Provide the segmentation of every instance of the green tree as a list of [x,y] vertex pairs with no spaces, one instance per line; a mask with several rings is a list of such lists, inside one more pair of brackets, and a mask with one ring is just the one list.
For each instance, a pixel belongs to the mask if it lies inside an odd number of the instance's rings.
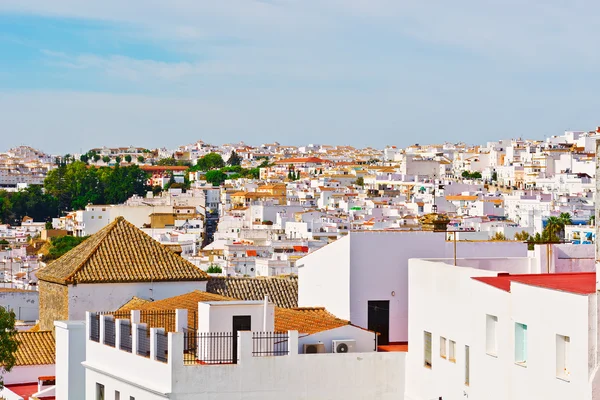
[[101,158],[101,156],[97,154],[94,154],[93,157],[94,162],[98,162]]
[[103,156],[102,159],[103,162],[108,164],[110,161],[111,160],[109,156]]
[[124,158],[127,163],[131,163],[132,159],[132,156],[128,154],[127,153]]
[[573,225],[570,213],[566,212],[564,212],[560,214],[558,218],[560,219],[563,224],[563,228],[566,225]]
[[552,242],[559,242],[560,234],[564,228],[564,222],[560,218],[552,216],[548,218],[546,225],[543,232],[543,236],[542,236],[545,241]]
[[498,175],[496,171],[495,171],[492,173],[491,180],[495,182],[496,180],[497,182],[497,179]]
[[236,150],[232,150],[229,158],[227,162],[228,165],[233,166],[237,166],[241,165],[242,159],[235,151]]
[[359,186],[364,187],[364,178],[361,176],[362,177],[358,177],[355,181],[355,185]]
[[469,179],[470,177],[470,172],[465,170],[465,171],[462,172],[461,176],[466,179]]
[[81,161],[87,164],[89,160],[89,158],[88,154],[82,154],[80,157],[80,161]]
[[193,170],[198,171],[208,171],[223,168],[225,164],[220,154],[216,153],[210,153],[197,160],[197,163]]
[[122,160],[120,156],[117,156],[115,159],[116,164],[120,164]]
[[46,262],[54,260],[59,258],[66,253],[80,244],[89,237],[84,237],[65,236],[59,237],[51,238],[50,247],[47,254],[42,258]]
[[211,264],[208,268],[206,272],[209,273],[222,273],[222,268],[219,266],[215,264]]
[[530,234],[526,231],[521,231],[523,232],[519,232],[515,233],[514,238],[515,240],[520,241],[526,241],[524,242],[530,241],[533,239]]
[[144,157],[140,155],[140,156],[137,157],[137,161],[140,163],[143,163],[145,159],[144,158]]
[[506,241],[507,239],[505,235],[501,232],[496,232],[491,238],[492,241]]
[[590,216],[588,221],[589,225],[594,225],[595,223],[595,215],[592,215]]
[[3,374],[11,371],[16,362],[16,353],[18,349],[19,343],[17,339],[17,331],[15,325],[15,320],[16,320],[14,312],[6,310],[4,307],[0,306],[0,391],[4,386]]
[[46,221],[45,224],[45,228],[46,230],[50,230],[53,229],[52,221]]
[[174,158],[170,157],[168,158],[164,158],[160,159],[157,163],[157,165],[162,166],[175,166],[177,165],[177,161]]
[[207,182],[208,182],[214,185],[214,186],[218,186],[222,184],[227,178],[226,174],[219,170],[212,170],[207,172],[205,177]]
[[471,179],[480,179],[482,178],[482,174],[480,172],[476,171],[470,174]]
[[42,187],[38,185],[31,185],[25,189],[11,194],[11,213],[10,218],[11,224],[17,225],[22,221],[23,217],[28,216],[32,218],[36,221],[46,221],[53,217],[58,216],[58,200],[53,196],[43,192]]

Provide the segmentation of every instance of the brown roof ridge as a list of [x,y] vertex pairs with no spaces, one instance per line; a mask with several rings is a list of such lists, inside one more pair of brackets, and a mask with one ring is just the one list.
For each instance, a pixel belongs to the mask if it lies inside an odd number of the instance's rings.
[[[65,278],[66,281],[70,281],[76,273],[80,270],[96,251],[101,244],[102,244],[102,240],[98,240],[96,244],[84,259],[79,265],[79,267],[75,269],[72,273]],[[109,233],[113,230],[117,223],[122,221],[126,223],[130,224],[123,216],[119,216],[111,223],[104,228],[106,229],[103,234],[102,238],[106,237]],[[75,248],[71,250],[72,252]]]
[[37,277],[41,280],[65,285],[79,283],[102,283],[184,281],[204,281],[208,279],[208,275],[193,264],[171,251],[122,217],[118,217],[108,225],[37,273]]

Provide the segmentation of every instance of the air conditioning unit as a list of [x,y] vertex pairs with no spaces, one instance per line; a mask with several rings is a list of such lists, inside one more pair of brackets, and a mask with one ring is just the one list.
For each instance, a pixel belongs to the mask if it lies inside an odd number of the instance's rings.
[[333,353],[350,353],[355,351],[356,340],[333,340],[332,343],[332,347]]
[[306,354],[310,354],[325,353],[325,345],[322,343],[316,343],[314,344],[304,344],[303,347],[303,353]]

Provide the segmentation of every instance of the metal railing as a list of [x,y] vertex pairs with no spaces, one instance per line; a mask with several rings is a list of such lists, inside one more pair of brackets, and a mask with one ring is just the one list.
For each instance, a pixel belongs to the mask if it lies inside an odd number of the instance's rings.
[[252,335],[253,349],[252,353],[253,357],[281,356],[289,354],[289,337],[287,333],[263,332],[253,332]]
[[90,340],[97,342],[101,341],[100,340],[100,323],[99,321],[100,315],[94,313],[90,313]]
[[132,353],[132,327],[130,321],[123,321],[120,325],[120,349],[127,352]]
[[[140,323],[144,323],[150,328],[162,328],[169,332],[176,332],[176,310],[140,310]],[[116,319],[124,319],[131,320],[131,311],[103,311],[97,313],[103,315],[112,315]],[[197,328],[197,311],[190,310],[188,313],[188,322],[187,324],[189,328]]]
[[157,360],[165,363],[168,362],[168,333],[159,331],[156,334],[156,358]]
[[184,333],[184,342],[186,345],[184,352],[184,364],[190,365],[193,364],[233,364],[237,363],[237,339],[232,332],[207,332],[197,333],[193,330],[187,330]]
[[139,327],[137,333],[138,342],[137,343],[137,351],[136,349],[137,354],[146,357],[150,357],[150,337],[148,328]]
[[116,338],[115,323],[114,319],[108,319],[108,317],[105,321],[104,326],[104,344],[113,347],[115,347]]

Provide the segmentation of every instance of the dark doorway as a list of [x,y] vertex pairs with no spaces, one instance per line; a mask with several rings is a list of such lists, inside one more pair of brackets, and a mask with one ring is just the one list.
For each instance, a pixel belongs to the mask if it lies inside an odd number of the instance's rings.
[[237,363],[238,353],[237,354],[238,346],[238,331],[251,331],[251,316],[233,316],[233,321],[232,326],[233,324],[232,335],[232,353],[233,363]]
[[389,344],[389,299],[384,301],[368,301],[368,329],[379,334],[377,341],[377,345],[385,345]]

